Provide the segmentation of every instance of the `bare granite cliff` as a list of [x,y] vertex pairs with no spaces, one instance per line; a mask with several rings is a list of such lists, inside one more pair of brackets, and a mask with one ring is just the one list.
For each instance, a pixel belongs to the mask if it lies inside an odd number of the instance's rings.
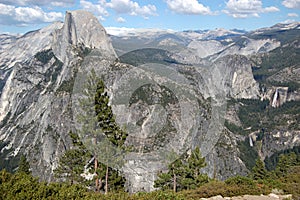
[[38,176],[44,180],[51,180],[53,169],[55,169],[58,158],[65,150],[69,148],[71,143],[68,135],[69,131],[73,129],[73,118],[71,106],[71,95],[73,87],[74,77],[82,60],[85,48],[95,48],[100,49],[104,57],[109,60],[115,60],[115,53],[103,27],[99,24],[97,19],[90,13],[83,11],[66,12],[66,19],[64,23],[56,23],[46,28],[29,33],[19,38],[15,38],[1,50],[0,56],[3,88],[1,88],[0,111],[1,126],[0,133],[0,139],[8,144],[5,148],[14,148],[13,157],[19,153],[24,153],[28,158],[30,162],[33,174]]

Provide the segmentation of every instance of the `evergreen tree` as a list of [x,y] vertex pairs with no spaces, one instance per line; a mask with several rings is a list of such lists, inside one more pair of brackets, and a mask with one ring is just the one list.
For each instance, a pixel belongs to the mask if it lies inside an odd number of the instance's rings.
[[190,153],[192,154],[188,157],[186,169],[186,176],[182,182],[182,185],[184,189],[194,189],[199,186],[205,183],[207,183],[209,179],[207,175],[200,172],[201,169],[206,166],[205,159],[206,158],[202,157],[199,147],[197,147]]
[[[83,92],[85,97],[80,100],[80,107],[85,112],[77,117],[82,124],[82,134],[92,136],[93,140],[93,148],[94,161],[95,183],[96,191],[102,190],[104,188],[105,194],[110,190],[108,186],[115,185],[108,182],[119,182],[117,181],[113,181],[109,176],[113,174],[112,178],[113,177],[117,177],[118,172],[108,166],[115,162],[112,160],[116,160],[114,150],[110,148],[105,148],[112,146],[106,143],[106,139],[107,140],[117,147],[123,147],[125,141],[128,134],[120,128],[116,122],[115,117],[113,114],[111,106],[109,104],[109,97],[107,94],[104,82],[97,76],[94,70],[92,70],[88,78],[87,83]],[[98,161],[98,152],[101,152],[101,162]],[[104,134],[106,138],[102,138],[103,134]]]
[[[95,96],[95,112],[97,119],[98,124],[101,130],[106,136],[110,142],[119,147],[123,147],[125,141],[127,136],[127,133],[121,129],[118,125],[115,120],[115,116],[113,114],[111,106],[109,104],[109,98],[105,89],[105,85],[103,81],[99,79],[97,79],[96,91]],[[119,180],[124,180],[118,176],[118,172],[112,170],[108,165],[108,163],[104,164],[105,168],[105,186],[104,190],[107,194],[109,190],[109,185],[113,185],[117,183],[123,185]],[[106,155],[103,156],[108,160],[111,153],[107,148],[105,150]],[[112,180],[113,177],[116,180]]]
[[268,173],[266,169],[263,161],[259,158],[256,161],[255,165],[252,169],[252,175],[254,180],[262,180],[266,178],[267,178]]
[[99,126],[108,139],[115,145],[121,147],[122,147],[125,141],[128,134],[119,127],[115,120],[115,116],[113,114],[111,106],[109,104],[109,98],[106,91],[105,90],[105,86],[103,81],[101,80],[97,80],[97,85],[95,97],[95,111],[97,118],[97,119]]
[[82,177],[83,172],[84,174],[84,169],[85,165],[87,162],[91,157],[91,155],[80,140],[77,134],[70,132],[70,136],[72,140],[73,146],[73,148],[66,151],[59,159],[58,166],[54,171],[56,177],[59,178],[65,179],[65,180],[70,182],[71,186],[74,183],[81,183],[84,181],[84,177]]
[[154,187],[164,189],[162,190],[172,189],[175,193],[177,190],[179,186],[180,188],[180,183],[185,173],[185,167],[182,160],[184,159],[180,158],[176,160],[168,166],[168,172],[166,173],[160,173],[158,174],[158,178],[155,182]]
[[293,166],[297,165],[297,155],[293,152],[287,155],[282,154],[279,156],[279,160],[275,169],[275,174],[279,177],[283,176],[287,174],[289,168]]
[[23,173],[28,174],[32,173],[30,171],[30,165],[25,156],[23,155],[21,155],[17,171],[19,173]]
[[201,155],[200,149],[197,147],[192,151],[190,156],[185,155],[175,161],[168,166],[168,173],[159,173],[158,178],[155,182],[154,187],[160,188],[164,190],[173,188],[174,193],[178,190],[189,189],[193,189],[203,184],[208,182],[209,179],[207,175],[200,172],[200,169],[206,166],[205,159]]

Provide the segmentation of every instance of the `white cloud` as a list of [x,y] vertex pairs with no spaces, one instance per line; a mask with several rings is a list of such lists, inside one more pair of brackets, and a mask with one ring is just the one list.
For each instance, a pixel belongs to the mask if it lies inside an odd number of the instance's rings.
[[288,13],[288,17],[297,17],[300,16],[296,13]]
[[75,0],[51,0],[53,1],[45,0],[1,0],[1,3],[16,6],[50,6],[48,5],[60,7],[70,6],[75,4]]
[[294,19],[288,19],[282,22],[280,23],[286,24],[290,24],[296,22]]
[[223,12],[235,18],[240,18],[255,17],[259,17],[259,13],[276,12],[280,10],[276,7],[272,6],[263,8],[262,1],[260,0],[229,0],[226,4],[226,8]]
[[105,0],[100,0],[96,3],[93,3],[87,0],[80,0],[80,4],[83,9],[91,12],[95,14],[100,20],[104,20],[105,18],[103,17],[109,16],[108,10],[109,8],[113,10],[118,14],[141,15],[145,18],[149,16],[153,16],[157,15],[155,6],[150,4],[149,5],[141,6],[136,2],[129,0],[110,0],[112,1],[108,2]]
[[108,34],[116,36],[142,36],[147,37],[151,36],[156,35],[159,33],[161,34],[170,33],[175,33],[176,31],[169,29],[162,29],[144,28],[136,28],[118,27],[105,27],[106,30]]
[[105,27],[106,30],[108,34],[118,36],[122,36],[126,35],[131,32],[135,32],[136,29],[132,28],[120,27]]
[[91,12],[100,20],[104,20],[104,17],[108,16],[109,14],[105,7],[106,6],[106,2],[101,0],[96,4],[94,4],[88,1],[84,0],[80,0],[80,4],[83,9]]
[[194,15],[203,15],[212,14],[209,7],[207,7],[200,3],[196,0],[166,0],[167,6],[168,4],[169,9],[177,13],[183,14]]
[[276,12],[280,11],[277,7],[273,6],[269,7],[264,8],[262,12],[267,12],[265,13],[270,12]]
[[151,16],[153,16],[157,15],[155,6],[150,4],[143,6],[141,6],[136,2],[129,0],[111,0],[110,2],[106,4],[107,6],[107,7],[111,8],[121,15],[121,13],[123,14],[125,13],[131,15],[140,15],[145,17],[153,15]]
[[44,12],[41,8],[37,6],[31,7],[16,7],[11,5],[7,5],[0,3],[0,24],[7,25],[12,25],[25,26],[29,24],[35,24],[47,22],[52,22],[60,20],[63,18],[63,14],[59,12]]
[[120,23],[125,23],[126,21],[123,17],[119,17],[115,20]]
[[295,9],[300,9],[300,0],[283,0],[282,4],[286,7],[288,8]]

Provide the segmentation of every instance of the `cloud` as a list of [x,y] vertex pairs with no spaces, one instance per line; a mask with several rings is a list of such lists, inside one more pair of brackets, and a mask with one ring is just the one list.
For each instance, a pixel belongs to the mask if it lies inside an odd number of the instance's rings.
[[52,22],[60,20],[63,18],[63,14],[59,12],[44,12],[41,8],[37,6],[31,7],[16,7],[11,5],[7,5],[0,3],[0,24],[5,25],[9,25],[26,26],[30,24],[36,24],[48,22]]
[[288,19],[280,23],[287,24],[288,24],[296,22],[296,20],[292,19]]
[[118,27],[105,27],[106,30],[108,34],[116,36],[124,36],[129,34],[127,33],[134,32],[137,30],[134,28]]
[[143,16],[144,18],[148,18],[148,16],[153,16],[157,15],[155,6],[150,4],[149,5],[141,6],[136,2],[129,0],[110,0],[112,1],[108,2],[105,0],[100,0],[96,3],[93,3],[87,0],[80,0],[80,4],[83,9],[91,12],[95,14],[100,20],[104,20],[106,16],[109,16],[108,10],[106,9],[110,9],[114,10],[117,14],[127,14],[136,16],[137,15]]
[[125,23],[127,21],[123,18],[121,17],[119,17],[115,20],[120,23]]
[[94,4],[88,1],[84,0],[80,0],[80,6],[85,10],[92,12],[99,20],[103,20],[106,18],[103,18],[109,15],[109,14],[105,7],[106,7],[106,1],[101,1],[101,0],[96,4]]
[[296,13],[288,13],[288,17],[297,17],[300,16]]
[[285,0],[282,2],[282,6],[283,5],[288,8],[295,9],[300,9],[300,0]]
[[272,6],[263,8],[262,1],[260,0],[229,0],[226,4],[226,8],[223,12],[235,18],[240,18],[255,17],[259,17],[259,13],[276,12],[280,10],[276,7]]
[[111,0],[110,2],[106,4],[107,6],[115,11],[119,14],[139,15],[146,17],[149,16],[153,16],[157,15],[155,5],[147,4],[149,5],[141,6],[136,2],[129,0]]
[[1,3],[14,6],[47,6],[52,5],[50,6],[63,7],[70,6],[75,4],[75,0],[55,0],[51,1],[47,0],[1,0]]
[[166,2],[168,6],[168,8],[176,13],[191,15],[205,15],[212,14],[209,7],[207,7],[202,4],[201,4],[196,0],[166,0]]

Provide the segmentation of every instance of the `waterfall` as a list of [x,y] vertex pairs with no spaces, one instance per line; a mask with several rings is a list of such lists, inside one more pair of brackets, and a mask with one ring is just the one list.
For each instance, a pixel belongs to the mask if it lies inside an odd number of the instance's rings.
[[277,87],[273,98],[272,105],[272,107],[279,107],[277,106],[278,100],[277,102],[278,96],[278,89]]
[[251,135],[249,137],[249,143],[250,147],[253,147],[253,141]]

